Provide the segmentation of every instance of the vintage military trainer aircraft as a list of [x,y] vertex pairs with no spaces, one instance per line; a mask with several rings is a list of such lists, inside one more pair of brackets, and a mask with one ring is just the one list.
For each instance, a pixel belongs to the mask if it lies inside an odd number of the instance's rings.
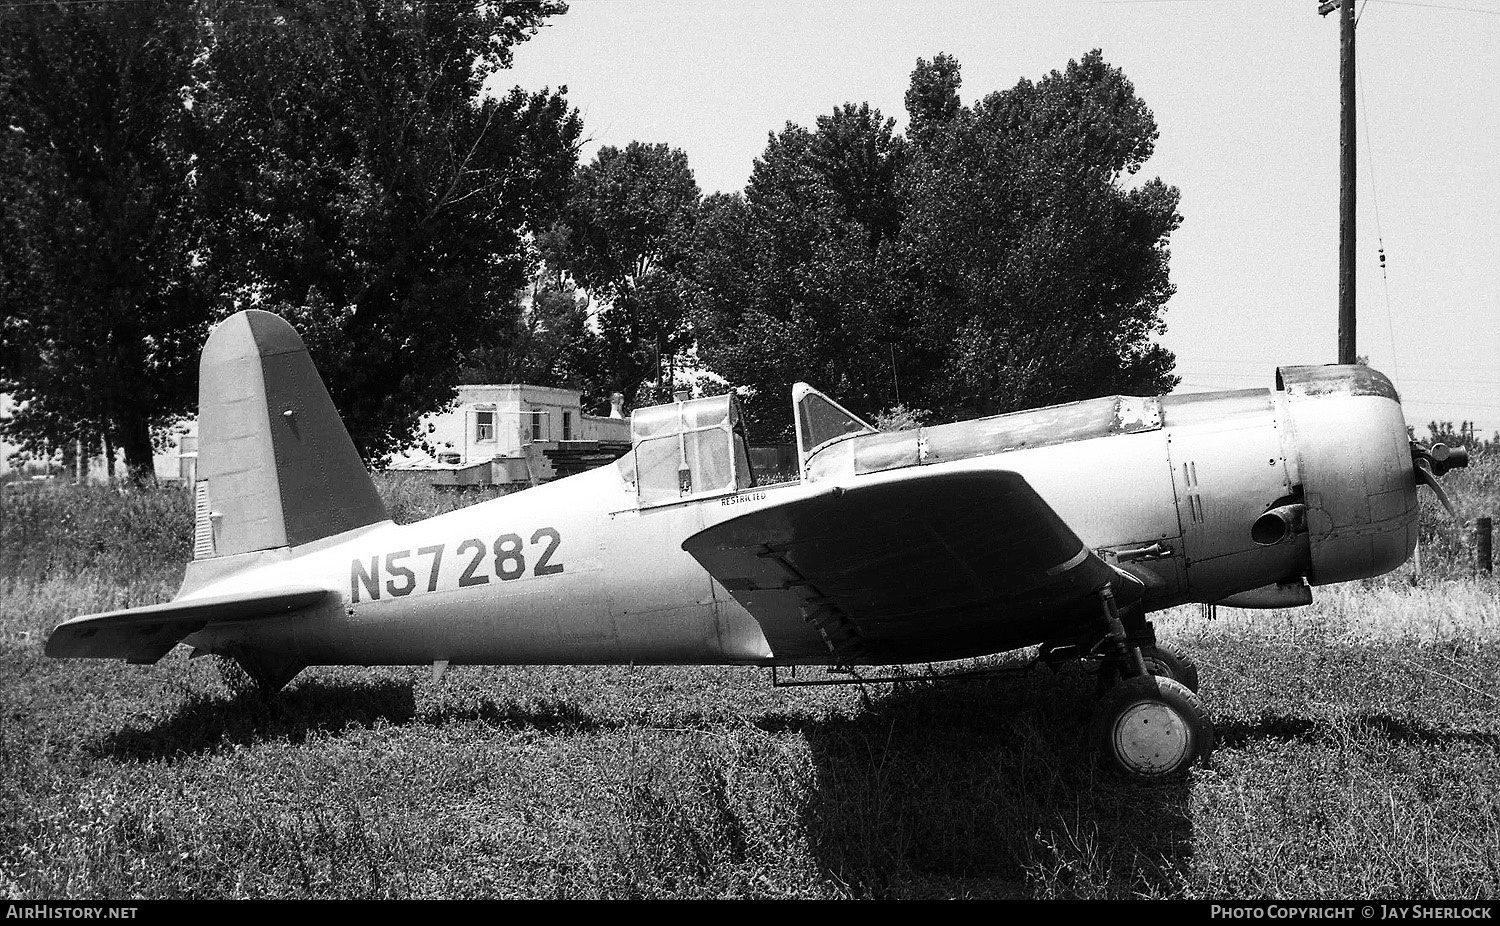
[[1313,586],[1379,575],[1404,563],[1417,541],[1417,485],[1466,462],[1461,451],[1412,443],[1391,381],[1365,366],[1282,367],[1273,388],[1147,398],[1119,396],[900,432],[880,432],[806,384],[793,390],[800,479],[757,485],[733,396],[699,398],[638,410],[631,418],[633,449],[616,463],[412,524],[392,523],[296,331],[275,314],[246,310],[217,326],[202,354],[195,550],[173,602],[75,618],[54,628],[46,654],[154,663],[179,643],[236,660],[270,695],[310,665],[589,664],[736,664],[773,667],[931,664],[1036,646],[1039,661],[1090,660],[1112,681],[1096,710],[1095,741],[1107,763],[1142,779],[1176,775],[1207,754],[1213,735],[1190,659],[1154,638],[1150,613],[1192,601],[1252,608],[1308,604]]

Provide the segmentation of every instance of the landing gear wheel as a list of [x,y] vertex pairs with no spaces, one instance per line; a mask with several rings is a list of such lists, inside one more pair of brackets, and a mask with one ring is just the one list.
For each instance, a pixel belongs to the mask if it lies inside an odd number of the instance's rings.
[[1127,776],[1145,782],[1163,781],[1183,775],[1201,757],[1206,757],[1212,748],[1214,735],[1211,721],[1196,695],[1183,684],[1162,676],[1139,676],[1126,680],[1109,690],[1097,705],[1093,731],[1093,742],[1106,765]]
[[[1172,644],[1158,643],[1139,647],[1146,670],[1154,676],[1168,678],[1178,682],[1196,694],[1200,686],[1199,673],[1195,661],[1185,652]],[[1122,678],[1117,663],[1110,661],[1100,668],[1099,696],[1103,695]]]
[[1147,669],[1152,675],[1170,678],[1180,683],[1196,694],[1199,690],[1199,674],[1196,664],[1188,654],[1171,644],[1159,642],[1153,645],[1142,647],[1141,652]]

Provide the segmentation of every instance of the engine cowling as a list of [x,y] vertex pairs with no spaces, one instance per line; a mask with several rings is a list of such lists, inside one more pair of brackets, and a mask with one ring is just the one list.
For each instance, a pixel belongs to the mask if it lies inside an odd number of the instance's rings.
[[1405,419],[1395,388],[1385,375],[1362,365],[1288,366],[1277,370],[1277,388],[1285,393],[1296,450],[1310,550],[1309,583],[1320,585],[1376,576],[1400,567],[1411,555],[1417,543],[1417,488]]

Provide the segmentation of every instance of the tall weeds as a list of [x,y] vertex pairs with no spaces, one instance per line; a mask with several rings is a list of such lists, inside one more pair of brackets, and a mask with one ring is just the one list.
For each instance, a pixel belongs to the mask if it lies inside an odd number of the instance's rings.
[[[1076,669],[1025,671],[980,682],[777,690],[752,668],[455,667],[436,685],[424,669],[309,669],[271,704],[226,691],[209,661],[172,654],[154,666],[45,659],[40,644],[51,625],[74,615],[170,598],[189,550],[192,510],[186,492],[71,489],[0,497],[0,894],[9,898],[670,897],[1081,897],[1499,899],[1500,886],[1500,586],[1473,567],[1472,523],[1452,523],[1424,498],[1422,569],[1317,590],[1312,607],[1282,611],[1183,608],[1155,616],[1159,634],[1187,647],[1198,661],[1221,743],[1209,766],[1174,784],[1142,788],[1104,775],[1084,741],[1095,680]],[[1494,459],[1443,477],[1461,512],[1470,517],[1500,508]],[[471,502],[390,476],[379,479],[389,509],[405,521]]]

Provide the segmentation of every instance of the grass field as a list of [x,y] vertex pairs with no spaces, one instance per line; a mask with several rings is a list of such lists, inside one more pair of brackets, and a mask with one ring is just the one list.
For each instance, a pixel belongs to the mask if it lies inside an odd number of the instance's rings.
[[[1083,741],[1095,683],[1085,672],[1040,670],[973,682],[774,690],[763,670],[724,668],[455,667],[437,684],[426,669],[308,669],[273,703],[231,697],[211,659],[188,660],[180,649],[154,666],[45,659],[40,646],[51,625],[77,614],[171,598],[188,552],[191,508],[184,493],[69,489],[6,495],[0,516],[0,896],[19,899],[188,898],[670,897],[1480,899],[1500,898],[1500,584],[1474,572],[1472,527],[1439,520],[1436,504],[1424,509],[1423,563],[1375,580],[1318,590],[1311,608],[1263,612],[1183,608],[1157,617],[1158,633],[1194,654],[1220,741],[1210,764],[1182,782],[1147,788],[1101,774]],[[1500,469],[1492,458],[1444,479],[1466,519],[1500,509]],[[382,486],[393,511],[408,521],[455,502],[390,480]]]

